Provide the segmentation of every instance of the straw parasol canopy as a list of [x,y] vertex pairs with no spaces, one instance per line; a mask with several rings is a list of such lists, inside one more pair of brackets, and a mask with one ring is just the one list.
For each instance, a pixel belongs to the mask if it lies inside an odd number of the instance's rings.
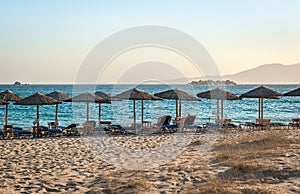
[[96,93],[95,91],[95,95],[96,95],[108,101],[115,101],[122,100],[117,98],[116,98],[109,94],[105,92],[101,91],[97,91]]
[[[177,89],[166,90],[168,91],[161,92],[154,94],[154,95],[164,99],[171,99],[176,100],[176,117],[180,116],[181,118],[181,102],[182,100],[187,101],[198,101],[200,100],[190,94],[186,92],[176,88]],[[178,115],[178,113],[178,100],[180,104],[180,110]]]
[[56,91],[46,94],[46,96],[50,97],[59,101],[63,101],[70,98],[70,96],[62,92],[58,91]]
[[7,90],[5,91],[0,93],[0,99],[8,101],[18,101],[24,98],[22,98],[22,97],[16,94],[9,90]]
[[284,94],[284,96],[300,96],[300,87]]
[[[9,90],[7,90],[5,91],[0,93],[0,99],[7,101],[17,101],[23,99],[22,97],[16,94]],[[10,104],[6,104],[5,122],[5,125],[8,125],[8,111],[9,107],[7,106]]]
[[39,126],[39,106],[42,105],[55,105],[61,103],[61,102],[54,99],[50,97],[44,95],[38,92],[36,92],[36,93],[21,100],[15,102],[14,104],[19,105],[36,105],[37,107],[37,119],[36,117],[37,126]]
[[[59,101],[62,101],[67,99],[71,97],[70,96],[62,92],[58,91],[56,91],[46,94],[46,96],[50,97]],[[58,104],[56,104],[56,108],[55,121],[55,128],[59,127],[58,126]]]
[[225,118],[224,117],[224,100],[240,100],[241,98],[225,90],[218,87],[215,89],[203,92],[197,94],[198,97],[203,98],[217,100],[217,120],[219,120],[221,114],[221,119]]
[[133,100],[134,118],[134,128],[136,125],[136,100],[141,100],[142,102],[142,125],[144,122],[144,117],[143,119],[144,113],[144,100],[161,100],[160,98],[143,91],[139,90],[135,88],[129,90],[119,94],[113,97],[116,98],[127,100]]
[[258,98],[258,119],[263,119],[263,100],[264,98],[271,99],[278,99],[279,96],[281,96],[283,95],[279,93],[264,86],[259,86],[261,87],[256,88],[245,93],[240,96],[240,97],[245,98]]
[[90,93],[86,92],[86,93],[81,94],[77,96],[63,100],[66,102],[86,102],[87,106],[87,121],[89,121],[89,103],[110,103],[109,101],[102,98],[92,93]]

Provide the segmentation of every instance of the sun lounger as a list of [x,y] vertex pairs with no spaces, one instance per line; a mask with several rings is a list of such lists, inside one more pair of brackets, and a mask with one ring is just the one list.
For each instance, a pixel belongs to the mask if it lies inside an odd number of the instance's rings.
[[164,133],[173,133],[178,132],[176,131],[180,128],[176,125],[166,125],[162,127],[161,132]]
[[25,137],[33,137],[33,133],[31,131],[23,130],[23,128],[17,127],[13,127],[14,135],[14,136],[18,138]]
[[240,125],[242,129],[270,129],[271,127],[271,119],[256,119],[256,123],[250,122],[245,122],[245,123]]
[[161,133],[162,131],[163,126],[170,125],[170,123],[172,116],[170,115],[164,115],[162,116],[157,119],[157,123],[153,125],[152,125],[149,127],[144,128],[140,129],[144,132],[145,131],[148,133]]
[[289,127],[290,126],[284,123],[278,122],[271,122],[270,125],[271,128],[274,129],[284,129]]
[[223,129],[223,125],[216,123],[208,123],[204,125],[205,128],[216,129]]
[[261,127],[262,125],[252,122],[245,122],[245,123],[240,125],[242,129],[255,129]]
[[128,134],[135,134],[131,128],[127,128],[123,127],[120,125],[110,125],[109,129],[108,134],[113,135]]
[[173,123],[177,123],[178,124],[168,125],[164,125],[162,128],[162,132],[167,133],[174,133],[178,131],[185,131],[189,129],[195,129],[199,128],[198,126],[194,125],[194,124],[196,117],[195,115],[189,115],[189,113],[186,117],[179,119],[178,119],[174,122],[173,120]]
[[[170,115],[165,115],[163,116],[159,118],[158,117],[158,122],[156,126],[158,130],[156,131],[159,133],[173,133],[177,131],[178,126],[176,125],[170,125],[171,120],[172,116]],[[159,121],[160,120],[162,121]]]
[[196,121],[196,116],[194,115],[187,115],[185,118],[185,120],[182,127],[181,128],[183,131],[192,129],[196,129],[199,127],[195,125],[194,126],[195,119]]
[[232,123],[225,123],[227,124],[223,124],[223,127],[228,130],[229,129],[238,129],[241,127]]
[[61,129],[49,128],[48,129],[48,136],[62,136],[63,134],[62,130]]
[[79,124],[76,124],[74,123],[67,126],[68,127],[63,128],[62,133],[63,131],[63,135],[69,136],[74,135],[74,136],[78,136],[79,134],[77,127]]

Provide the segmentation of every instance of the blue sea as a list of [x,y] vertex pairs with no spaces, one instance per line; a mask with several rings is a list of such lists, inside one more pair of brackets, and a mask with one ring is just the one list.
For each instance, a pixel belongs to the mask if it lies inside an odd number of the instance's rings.
[[[24,97],[31,95],[36,92],[46,94],[55,91],[61,91],[71,96],[74,96],[84,92],[90,92],[103,91],[115,95],[130,89],[134,87],[152,94],[170,89],[179,88],[193,95],[195,95],[200,92],[206,91],[214,88],[216,86],[201,86],[179,85],[27,85],[20,86],[8,85],[0,85],[0,92],[4,91],[8,89]],[[275,122],[290,122],[291,118],[300,117],[300,97],[282,97],[278,100],[268,99],[264,99],[264,118],[270,118]],[[258,99],[245,99],[241,100],[225,102],[225,118],[231,118],[234,123],[242,123],[248,121],[254,122],[257,117]],[[122,101],[115,101],[110,104],[102,104],[101,114],[102,120],[111,121],[115,124],[119,124],[127,126],[133,123],[133,101],[124,100]],[[198,116],[194,124],[201,124],[216,119],[213,113],[216,109],[216,100],[202,99],[198,102],[194,102],[182,101],[182,116],[189,114]],[[74,123],[83,123],[86,119],[86,103],[77,103],[63,102],[59,107],[59,125],[65,126]],[[10,101],[9,110],[9,124],[25,128],[30,128],[36,117],[36,106],[27,106],[15,105]],[[144,120],[151,121],[155,124],[158,117],[165,114],[171,114],[175,117],[175,100],[163,100],[161,101],[145,101]],[[48,121],[55,121],[55,105],[45,105],[40,107],[40,125],[47,125]],[[236,86],[224,86],[223,88],[234,94],[239,95],[259,86],[260,85],[238,85]],[[299,87],[298,85],[265,85],[268,87],[281,93],[285,93]],[[89,108],[90,110],[89,114],[90,120],[98,121],[98,104],[90,103]],[[137,122],[141,122],[141,104],[137,100]],[[0,118],[5,117],[5,106],[0,106]],[[1,118],[0,125],[5,124]]]

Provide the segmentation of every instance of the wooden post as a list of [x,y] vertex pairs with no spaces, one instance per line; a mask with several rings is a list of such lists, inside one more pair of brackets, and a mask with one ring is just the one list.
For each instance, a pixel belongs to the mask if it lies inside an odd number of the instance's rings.
[[141,100],[141,104],[142,114],[142,127],[144,123],[144,100]]
[[56,105],[56,115],[55,122],[55,126],[54,126],[56,130],[58,127],[58,102]]
[[137,101],[133,100],[133,104],[134,114],[134,128],[136,128],[136,102]]
[[180,99],[179,102],[179,117],[182,117],[182,104]]
[[258,119],[262,118],[259,116],[261,116],[261,112],[260,108],[261,104],[261,100],[262,99],[258,98]]
[[219,100],[217,98],[217,120],[218,122],[220,118],[219,105]]
[[178,100],[176,98],[176,119],[178,116]]
[[101,123],[101,103],[99,103],[99,107],[98,120],[100,126]]
[[8,125],[8,108],[9,108],[8,104],[6,104],[6,108],[5,121],[5,125]]
[[87,111],[86,109],[87,115],[87,123],[89,120],[89,102],[87,102]]
[[36,112],[37,116],[37,127],[39,127],[39,105],[37,105],[37,114]]
[[263,101],[264,99],[262,97],[261,102],[261,119],[263,119]]
[[224,119],[224,100],[221,100],[221,119]]

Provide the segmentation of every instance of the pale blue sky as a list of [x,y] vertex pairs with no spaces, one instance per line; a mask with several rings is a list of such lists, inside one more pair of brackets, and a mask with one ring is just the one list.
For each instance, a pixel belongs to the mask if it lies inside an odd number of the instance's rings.
[[[56,82],[61,83],[72,83],[81,64],[91,49],[99,42],[113,33],[130,27],[144,25],[159,25],[171,27],[185,32],[197,39],[208,51],[219,67],[221,74],[235,73],[244,70],[263,64],[277,62],[287,64],[300,63],[300,22],[300,1],[296,0],[281,1],[277,0],[263,0],[241,1],[237,0],[211,1],[182,1],[177,0],[149,1],[137,0],[111,1],[88,0],[84,1],[72,0],[9,0],[1,1],[0,12],[0,63],[2,68],[0,83],[9,83],[19,80],[23,82],[38,83]],[[51,80],[43,75],[51,73]]]

